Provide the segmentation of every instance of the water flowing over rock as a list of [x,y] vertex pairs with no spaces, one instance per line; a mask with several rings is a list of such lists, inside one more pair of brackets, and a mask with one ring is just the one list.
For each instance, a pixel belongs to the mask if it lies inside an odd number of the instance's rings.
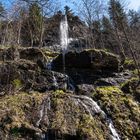
[[119,136],[115,129],[111,120],[111,118],[110,120],[102,109],[101,111],[101,109],[95,101],[94,101],[90,98],[86,96],[76,96],[76,98],[80,98],[78,100],[83,106],[87,112],[88,112],[91,117],[95,115],[97,112],[97,114],[101,114],[105,119],[108,124],[108,126],[112,134],[112,139],[115,140],[120,140]]

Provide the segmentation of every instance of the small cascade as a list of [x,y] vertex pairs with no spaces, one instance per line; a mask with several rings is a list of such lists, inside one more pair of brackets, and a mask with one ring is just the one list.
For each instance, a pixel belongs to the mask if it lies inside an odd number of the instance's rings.
[[52,74],[53,86],[56,88],[58,88],[58,83],[53,71],[52,70]]
[[50,60],[50,62],[46,63],[46,67],[48,70],[52,70],[53,66],[52,65],[52,61],[54,60]]
[[[42,105],[41,104],[40,117],[38,121],[37,120],[36,126],[38,126],[38,128],[44,116],[48,116],[48,111],[52,110],[51,109],[51,99],[49,95],[48,96],[46,100],[44,100],[44,101]],[[38,137],[38,139],[43,140],[49,140],[48,134],[46,133],[36,133],[36,134]],[[49,117],[47,121],[48,127],[49,125],[50,121],[49,123]]]
[[[53,87],[58,88],[59,86],[59,85],[55,76],[55,72],[53,70],[52,72],[53,65],[52,67],[53,63],[52,65],[52,59],[50,62],[46,64],[46,68],[51,71],[52,75],[53,85]],[[73,83],[72,82],[72,81],[69,76],[65,74],[67,81],[67,89],[73,91],[75,91],[75,88]]]
[[68,46],[69,42],[68,35],[68,24],[67,17],[65,14],[65,18],[60,22],[60,42],[62,51],[63,59],[63,70],[65,73],[65,56]]
[[41,106],[40,114],[39,119],[36,123],[36,126],[39,126],[44,114],[44,111],[45,107],[44,102]]
[[48,96],[46,101],[44,100],[41,106],[40,112],[39,115],[39,119],[36,123],[36,126],[39,126],[41,121],[42,120],[44,115],[47,115],[47,110],[51,110],[51,101],[50,96]]
[[83,107],[88,114],[92,117],[96,114],[101,114],[102,116],[106,121],[110,130],[112,139],[115,140],[120,140],[119,136],[114,127],[112,120],[109,118],[107,116],[103,110],[101,110],[101,109],[97,103],[93,100],[92,99],[92,98],[86,96],[80,95],[82,96],[70,95],[71,96],[75,98],[77,98],[77,100],[76,104],[79,103],[82,107],[83,105]]
[[52,59],[50,62],[46,64],[46,68],[52,72],[52,73],[53,86],[56,88],[58,88],[58,83],[56,78],[54,74],[54,71],[52,71]]

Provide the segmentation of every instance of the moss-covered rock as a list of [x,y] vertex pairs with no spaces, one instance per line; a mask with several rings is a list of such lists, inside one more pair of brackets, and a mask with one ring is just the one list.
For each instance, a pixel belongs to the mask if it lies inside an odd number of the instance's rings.
[[[113,54],[100,50],[92,49],[90,50],[85,50],[79,53],[77,52],[68,52],[65,56],[65,64],[67,68],[77,68],[88,69],[92,69],[94,71],[103,71],[101,72],[109,71],[110,73],[114,72],[118,72],[119,70],[119,65],[120,63],[118,57]],[[63,65],[62,58],[62,54],[58,56],[53,62],[56,68],[57,67],[62,67]]]
[[[49,71],[51,70],[41,69],[38,65],[38,64],[32,61],[21,59],[17,61],[2,62],[0,65],[0,92],[5,92],[5,94],[13,94],[19,90],[25,91],[32,90],[38,91],[40,92],[44,92],[47,90],[63,89],[64,91],[67,87],[67,80],[68,80],[66,75],[61,73],[55,72]],[[58,82],[56,86],[54,82]],[[54,76],[56,78],[54,79]]]
[[57,137],[61,134],[62,138],[66,139],[65,136],[74,137],[80,140],[85,139],[91,140],[96,139],[102,140],[111,139],[109,130],[107,125],[99,114],[95,114],[93,118],[79,102],[78,96],[70,95],[61,91],[54,92],[46,94],[38,93],[19,93],[15,95],[11,95],[0,98],[0,119],[1,139],[17,139],[21,140],[28,139],[36,139],[38,134],[43,135],[43,134],[50,136],[53,131],[60,132],[55,136]]
[[[7,139],[11,137],[14,137],[21,136],[24,131],[25,130],[39,131],[39,129],[34,127],[34,125],[32,122],[32,116],[35,110],[35,108],[37,109],[42,102],[44,96],[42,94],[36,93],[32,94],[28,94],[23,92],[24,93],[19,93],[15,95],[11,95],[0,98],[0,128],[3,133],[5,136],[5,138],[3,135],[3,139],[5,139],[7,134]],[[30,131],[28,131],[26,136],[30,135]],[[21,129],[23,129],[22,133]],[[21,132],[21,134],[19,133],[20,132]]]
[[114,87],[110,86],[112,87],[99,87],[95,90],[97,91],[93,96],[94,99],[97,100],[101,107],[112,119],[114,123],[115,127],[121,135],[121,138],[125,140],[126,139],[130,139],[137,140],[140,138],[139,135],[139,130],[136,130],[139,128],[140,120],[140,106],[138,102],[132,96],[124,94],[118,87]]
[[139,103],[140,101],[140,86],[139,82],[140,82],[138,77],[134,77],[128,80],[122,84],[121,85],[121,89],[124,93],[132,95]]
[[137,69],[136,68],[134,61],[134,60],[127,58],[124,63],[123,65],[125,69],[133,70]]

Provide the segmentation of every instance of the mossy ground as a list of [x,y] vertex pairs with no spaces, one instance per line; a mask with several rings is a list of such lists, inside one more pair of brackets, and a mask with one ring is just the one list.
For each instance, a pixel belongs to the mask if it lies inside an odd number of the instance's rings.
[[18,132],[18,130],[24,126],[27,129],[34,129],[34,127],[31,121],[31,118],[29,119],[27,114],[30,114],[32,109],[38,107],[42,102],[43,97],[42,94],[38,93],[30,94],[22,92],[23,93],[14,94],[16,95],[11,95],[0,98],[0,121],[2,125],[0,129],[2,129],[5,131],[3,132],[9,133],[10,131],[11,135],[17,136]]
[[131,139],[136,140],[140,139],[140,131],[139,127],[140,121],[140,106],[138,102],[133,98],[133,96],[125,94],[117,87],[109,86],[111,87],[98,87],[96,90],[97,92],[93,94],[93,98],[98,101],[98,102],[101,107],[112,119],[114,123],[115,127],[123,139]]
[[[19,140],[23,138],[28,139],[27,136],[33,138],[35,132],[45,132],[48,130],[46,129],[59,130],[62,134],[75,135],[79,135],[80,138],[87,138],[88,140],[92,140],[97,138],[100,140],[104,140],[108,138],[108,136],[109,132],[106,124],[102,123],[101,124],[101,119],[99,115],[95,115],[95,118],[93,118],[88,114],[87,113],[83,107],[76,103],[78,102],[77,98],[76,98],[69,96],[69,93],[65,93],[60,90],[56,90],[58,91],[46,94],[36,92],[32,93],[27,93],[21,92],[17,94],[6,96],[1,97],[0,100],[0,118],[1,130],[4,134],[10,136],[7,138],[19,139]],[[47,109],[47,116],[48,117],[42,118],[41,122],[41,126],[36,126],[36,122],[40,119],[38,116],[40,113],[40,106],[42,106],[42,102],[43,103],[47,104],[43,101],[47,101],[47,99],[50,94],[51,104],[51,109]],[[49,127],[46,121],[47,118],[49,119]],[[5,138],[5,136],[2,137]]]
[[[31,93],[27,93],[21,92],[14,95],[4,96],[0,98],[0,129],[5,135],[10,133],[10,136],[14,137],[14,139],[22,139],[22,135],[25,139],[29,139],[23,135],[23,131],[25,136],[27,136],[29,132],[32,138],[35,132],[45,132],[49,129],[53,129],[58,130],[63,134],[78,135],[82,138],[90,140],[98,139],[99,140],[103,140],[110,139],[108,127],[104,119],[98,114],[94,115],[94,117],[91,117],[82,106],[78,103],[78,99],[74,95],[70,96],[70,93],[66,93],[60,90],[46,94],[35,92]],[[106,87],[98,87],[93,95],[94,100],[96,100],[101,107],[113,121],[115,127],[121,136],[122,139],[127,140],[125,139],[140,140],[140,131],[139,127],[140,121],[140,106],[130,94],[125,94],[121,91],[119,87],[111,86]],[[47,117],[41,119],[41,126],[36,126],[36,123],[39,119],[36,114],[40,112],[40,106],[45,102],[49,96],[50,98],[50,105],[51,103],[50,109],[47,110]],[[49,119],[49,126],[46,124],[46,118]]]

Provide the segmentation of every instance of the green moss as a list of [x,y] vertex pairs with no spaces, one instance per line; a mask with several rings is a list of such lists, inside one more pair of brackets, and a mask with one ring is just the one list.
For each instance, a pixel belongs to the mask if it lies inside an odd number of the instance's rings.
[[54,92],[52,92],[52,95],[56,97],[59,97],[65,95],[64,91],[62,90],[57,90]]
[[17,90],[19,88],[22,87],[22,83],[21,80],[17,79],[15,79],[15,81],[14,79],[12,83]]
[[122,139],[126,139],[127,138],[132,139],[136,139],[137,135],[135,130],[138,126],[140,122],[140,107],[133,97],[134,96],[124,94],[118,87],[98,87],[96,90],[97,92],[93,94],[93,95],[94,100],[97,100],[101,107],[112,119],[114,123],[115,127],[121,135]]
[[50,127],[53,129],[61,130],[59,131],[63,133],[64,134],[69,134],[73,133],[77,134],[77,132],[80,136],[82,138],[86,137],[87,138],[90,140],[94,139],[105,140],[108,134],[108,132],[105,133],[107,126],[101,124],[99,118],[97,117],[95,117],[95,119],[88,114],[85,113],[83,108],[81,108],[81,106],[74,104],[77,103],[77,99],[70,98],[67,94],[63,93],[63,95],[62,97],[61,94],[62,94],[60,91],[57,91],[58,94],[60,92],[60,95],[55,97],[53,93],[53,97],[51,99],[51,103],[53,107],[53,109],[52,110],[54,115],[53,116],[50,121],[51,122]]
[[96,89],[98,93],[99,92],[105,94],[112,95],[114,93],[121,94],[122,92],[119,87],[113,86],[106,86],[102,87],[99,87]]
[[104,137],[104,133],[100,126],[99,125],[98,121],[94,119],[94,118],[87,114],[83,114],[82,118],[80,122],[79,128],[81,136],[84,137],[86,136],[88,139],[97,139],[102,140],[106,139]]
[[124,64],[131,64],[135,62],[131,59],[127,58],[127,60],[126,58]]
[[134,70],[135,69],[135,65],[134,60],[128,58],[126,59],[125,60],[124,64],[123,64],[125,69]]
[[138,77],[134,77],[130,79],[120,85],[122,90],[126,93],[130,93],[133,94],[136,89],[138,81],[139,81],[139,78]]
[[85,51],[93,53],[102,54],[108,56],[109,55],[114,57],[118,57],[118,56],[106,50],[100,49],[85,49]]
[[37,106],[42,103],[43,98],[42,94],[38,93],[31,94],[23,93],[18,93],[18,94],[6,96],[0,99],[0,109],[1,107],[0,114],[0,120],[4,118],[2,117],[6,117],[5,113],[7,114],[10,119],[10,124],[9,121],[4,123],[6,124],[4,126],[6,130],[10,130],[17,127],[18,128],[20,128],[23,124],[27,126],[30,126],[30,120],[26,118],[26,112],[25,108],[31,109],[31,107],[36,106]]
[[43,49],[45,48],[41,49],[47,59],[49,60],[53,59],[59,55],[59,53],[52,51],[48,49]]

